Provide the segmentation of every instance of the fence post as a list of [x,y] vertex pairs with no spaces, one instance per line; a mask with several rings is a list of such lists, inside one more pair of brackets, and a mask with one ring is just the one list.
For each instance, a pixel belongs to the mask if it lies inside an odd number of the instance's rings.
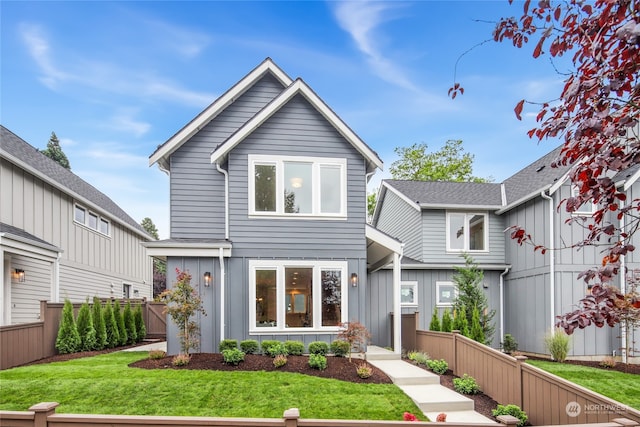
[[453,330],[452,333],[452,343],[453,351],[451,364],[450,368],[453,374],[457,376],[457,364],[458,366],[457,360],[458,356],[457,345],[457,337],[459,336],[460,332],[459,330]]
[[524,393],[523,386],[523,374],[522,367],[523,363],[527,360],[527,356],[515,356],[516,361],[515,390],[514,389],[516,400],[515,404],[519,406],[522,410],[523,408]]
[[29,411],[33,411],[35,413],[34,420],[34,427],[47,427],[48,417],[55,413],[55,408],[60,404],[56,402],[43,402],[32,406],[29,409]]
[[513,416],[509,415],[501,415],[496,417],[499,423],[508,426],[517,426],[520,421],[519,419]]
[[284,411],[283,417],[284,421],[284,426],[287,427],[297,427],[298,423],[298,419],[300,418],[300,413],[298,408],[291,408],[289,409]]

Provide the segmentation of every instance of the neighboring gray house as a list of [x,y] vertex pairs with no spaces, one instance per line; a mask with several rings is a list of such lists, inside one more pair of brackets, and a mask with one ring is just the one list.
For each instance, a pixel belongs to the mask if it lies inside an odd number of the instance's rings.
[[[329,342],[335,338],[343,321],[367,322],[367,272],[393,262],[396,280],[389,280],[389,286],[396,286],[399,295],[399,275],[400,243],[366,224],[366,184],[374,172],[383,165],[380,159],[301,79],[292,80],[269,57],[150,155],[150,165],[156,164],[170,176],[170,239],[146,244],[150,255],[167,258],[167,281],[169,288],[175,279],[175,269],[188,270],[201,297],[207,314],[199,317],[201,352],[217,351],[221,339],[296,339],[307,343],[318,340]],[[175,326],[171,322],[167,333],[169,354],[180,351]],[[400,353],[399,337],[393,346]],[[393,329],[400,331],[399,318]],[[399,297],[395,307],[399,313]]]
[[0,125],[0,325],[36,322],[39,317],[41,299],[56,302],[68,298],[77,303],[93,297],[135,297],[152,297],[151,263],[141,243],[153,239],[138,224],[109,198],[92,186],[41,153],[35,148],[4,127]]
[[[388,180],[382,182],[372,225],[404,243],[404,256],[401,275],[405,301],[414,297],[413,303],[403,303],[403,312],[419,311],[420,328],[427,329],[434,306],[441,310],[449,304],[455,287],[451,282],[454,266],[463,266],[462,252],[469,253],[484,272],[485,279],[483,285],[492,308],[496,309],[496,332],[492,345],[498,348],[503,334],[510,333],[515,337],[521,350],[534,353],[546,353],[543,344],[544,335],[552,329],[557,316],[575,309],[575,305],[587,292],[584,282],[577,279],[578,273],[601,262],[598,248],[586,247],[578,251],[569,249],[534,253],[530,245],[519,246],[504,230],[513,225],[523,226],[541,244],[550,247],[561,247],[564,243],[577,241],[584,232],[583,227],[564,223],[570,216],[562,209],[556,209],[560,201],[570,196],[572,187],[567,175],[568,167],[551,168],[551,164],[560,152],[557,148],[501,183],[424,182]],[[603,356],[622,351],[619,328],[590,328],[574,332],[572,340],[571,356]],[[615,176],[615,182],[626,192],[629,200],[639,197],[639,171],[635,169]],[[383,269],[375,279],[381,290],[377,299],[382,313],[386,308],[380,303],[389,298]],[[636,254],[630,254],[625,261],[630,270],[640,268]],[[591,216],[592,206],[585,206],[577,215]],[[616,280],[625,289],[624,276]]]

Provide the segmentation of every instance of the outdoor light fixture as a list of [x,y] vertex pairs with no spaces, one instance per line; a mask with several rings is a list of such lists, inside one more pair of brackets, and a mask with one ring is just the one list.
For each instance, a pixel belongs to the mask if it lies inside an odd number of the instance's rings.
[[14,279],[18,281],[19,282],[25,282],[26,279],[24,270],[22,269],[14,269],[14,273],[13,275]]
[[212,280],[212,276],[210,272],[205,272],[204,275],[204,281],[205,287],[209,287],[211,284]]
[[587,295],[591,295],[592,293],[592,291],[593,285],[589,284],[588,286],[587,284],[587,288],[586,293]]
[[352,287],[356,287],[358,284],[358,277],[357,273],[352,273],[350,277],[350,280]]

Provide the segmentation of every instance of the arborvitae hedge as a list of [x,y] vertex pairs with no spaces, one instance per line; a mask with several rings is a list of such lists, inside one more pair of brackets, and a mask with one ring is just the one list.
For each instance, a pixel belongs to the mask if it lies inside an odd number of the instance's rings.
[[77,316],[76,323],[80,341],[79,351],[89,351],[94,349],[96,342],[96,332],[93,325],[93,321],[88,301],[85,301],[81,306]]
[[113,309],[114,316],[117,326],[119,337],[119,345],[125,345],[128,341],[128,336],[127,331],[125,325],[124,318],[121,311],[120,302],[116,300],[114,303],[114,311]]
[[485,343],[485,337],[483,328],[480,321],[480,315],[478,307],[474,307],[472,315],[472,322],[470,332],[470,338],[474,340],[483,344]]
[[118,327],[114,314],[112,306],[111,301],[107,301],[104,310],[104,316],[106,332],[107,342],[107,347],[112,348],[116,347],[120,345],[120,339]]
[[458,330],[461,334],[465,336],[469,336],[469,326],[466,314],[465,306],[462,306],[458,311],[454,312],[453,329]]
[[134,310],[134,319],[136,328],[137,336],[137,342],[141,342],[146,336],[146,326],[144,322],[142,308],[139,303]]
[[430,331],[441,331],[441,327],[438,315],[438,309],[434,307],[432,316],[429,328]]
[[96,295],[93,299],[92,313],[93,325],[96,332],[96,341],[94,349],[96,350],[100,350],[104,349],[107,345],[107,338],[106,329],[103,310],[100,298],[99,299]]
[[80,339],[74,317],[73,306],[70,300],[66,299],[64,305],[62,313],[62,319],[61,319],[55,346],[60,353],[65,354],[76,352],[80,346]]
[[445,309],[443,313],[441,325],[441,330],[444,332],[451,332],[452,330],[452,320],[449,309]]
[[127,333],[127,344],[134,344],[137,339],[137,333],[135,325],[135,322],[131,308],[130,301],[127,301],[124,310],[123,318],[125,326]]

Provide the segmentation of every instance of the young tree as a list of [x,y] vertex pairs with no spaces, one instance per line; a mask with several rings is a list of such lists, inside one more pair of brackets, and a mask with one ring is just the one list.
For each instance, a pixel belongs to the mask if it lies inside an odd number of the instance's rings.
[[[559,319],[559,324],[568,333],[592,325],[616,325],[620,320],[613,309],[620,300],[619,291],[608,285],[616,275],[622,274],[620,258],[635,249],[631,239],[640,225],[640,199],[628,200],[623,188],[618,187],[611,177],[640,164],[640,92],[638,84],[640,76],[640,2],[636,0],[571,0],[554,2],[547,0],[537,2],[534,6],[527,0],[522,3],[523,13],[520,18],[502,18],[494,28],[494,41],[510,40],[517,49],[530,42],[535,43],[533,58],[543,57],[546,48],[551,57],[568,57],[572,67],[565,72],[564,87],[556,100],[540,103],[536,120],[539,124],[527,133],[538,142],[550,137],[563,139],[561,153],[554,165],[571,165],[569,177],[578,190],[577,194],[560,202],[568,213],[573,213],[588,201],[598,207],[587,226],[586,239],[569,243],[574,248],[593,245],[603,247],[601,264],[580,274],[586,282],[594,283],[595,293],[579,302],[579,314],[571,313]],[[521,243],[529,243],[542,252],[551,249],[535,243],[525,229],[512,227],[511,237]],[[461,85],[456,82],[449,92],[452,97],[464,93]],[[520,120],[525,100],[520,100],[513,111]],[[594,303],[598,306],[598,315],[594,316]]]
[[373,217],[377,200],[377,194],[375,192],[367,194],[367,209],[368,219],[370,222]]
[[128,336],[120,304],[118,300],[114,301],[113,310],[114,317],[118,332],[119,340],[118,345],[126,345],[128,341]]
[[141,221],[141,225],[147,233],[153,237],[157,240],[159,240],[159,236],[158,231],[155,225],[151,219],[152,218],[146,217]]
[[401,158],[392,163],[390,170],[393,179],[406,180],[433,181],[480,182],[490,182],[492,178],[486,179],[473,176],[472,171],[474,155],[465,152],[461,140],[448,140],[439,151],[427,153],[428,144],[414,144],[410,147],[397,147],[394,151]]
[[73,304],[67,298],[64,303],[61,320],[55,345],[56,349],[62,354],[66,354],[76,352],[79,350],[80,344],[80,336],[79,336],[74,316]]
[[47,144],[47,148],[41,151],[41,153],[55,161],[65,168],[70,170],[70,164],[66,156],[61,147],[58,139],[55,133],[56,132],[52,132],[49,140]]
[[164,291],[161,295],[161,299],[166,302],[165,313],[169,314],[179,330],[178,336],[180,340],[181,348],[181,355],[188,356],[190,350],[199,348],[199,342],[198,337],[199,327],[193,317],[198,313],[206,314],[202,304],[202,300],[197,294],[194,288],[190,285],[191,275],[186,271],[181,271],[176,267],[177,278],[172,288]]
[[134,318],[137,335],[137,342],[143,341],[146,336],[146,327],[143,316],[142,307],[139,303],[135,309],[134,314]]
[[470,332],[470,338],[485,345],[485,337],[483,328],[481,324],[480,317],[480,313],[477,307],[474,307],[472,311],[472,318]]
[[452,330],[452,320],[449,309],[445,309],[443,313],[441,325],[441,331],[446,332],[451,332]]
[[93,323],[91,312],[87,299],[80,307],[76,321],[77,328],[80,339],[80,344],[78,349],[81,351],[88,351],[93,350],[96,344],[96,332]]
[[108,300],[105,305],[104,312],[104,316],[106,336],[107,344],[105,345],[109,348],[117,347],[120,343],[120,338],[118,326],[114,313],[112,306],[111,301]]
[[431,320],[430,322],[429,329],[431,331],[441,331],[441,329],[440,320],[439,320],[437,307],[434,307]]
[[454,302],[454,311],[460,312],[463,307],[467,320],[467,325],[473,325],[473,313],[474,309],[478,310],[480,316],[479,320],[482,327],[485,340],[483,343],[490,342],[495,331],[495,327],[492,323],[496,313],[495,309],[490,311],[487,297],[483,290],[482,285],[484,278],[483,271],[479,269],[472,258],[467,254],[463,254],[465,262],[465,267],[455,267],[456,273],[453,278],[458,288],[458,294]]
[[351,362],[352,350],[357,348],[357,351],[364,352],[364,348],[370,340],[371,335],[364,325],[356,321],[342,323],[343,328],[338,334],[338,339],[349,343],[349,362]]
[[96,343],[93,349],[96,350],[100,350],[104,349],[107,345],[107,338],[106,329],[102,305],[99,297],[94,296],[93,300],[92,311],[92,315],[93,325],[96,332]]
[[465,305],[461,305],[458,309],[454,310],[454,315],[452,328],[459,331],[461,335],[468,337],[470,335],[469,326],[469,322],[467,316]]
[[127,334],[127,344],[133,344],[137,342],[137,333],[136,328],[135,321],[131,307],[130,301],[127,301],[123,313],[123,318],[124,324]]

